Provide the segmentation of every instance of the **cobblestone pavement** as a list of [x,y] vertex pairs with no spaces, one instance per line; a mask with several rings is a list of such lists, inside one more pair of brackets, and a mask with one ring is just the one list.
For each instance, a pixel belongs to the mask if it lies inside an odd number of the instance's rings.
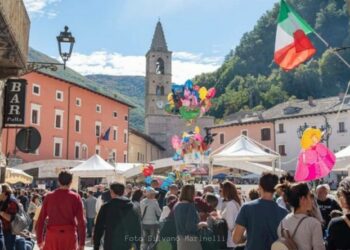
[[[85,250],[93,250],[92,243],[91,245],[91,240],[89,237],[86,241],[85,248]],[[39,250],[39,247],[36,245],[35,244],[34,250]]]

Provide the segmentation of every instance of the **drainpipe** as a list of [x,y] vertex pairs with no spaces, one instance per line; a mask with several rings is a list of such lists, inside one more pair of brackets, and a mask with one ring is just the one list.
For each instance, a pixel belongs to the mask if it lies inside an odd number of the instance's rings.
[[67,108],[68,106],[67,111],[67,139],[66,156],[67,161],[69,158],[69,135],[70,125],[69,127],[70,123],[70,90],[72,86],[69,86],[68,89],[68,99]]

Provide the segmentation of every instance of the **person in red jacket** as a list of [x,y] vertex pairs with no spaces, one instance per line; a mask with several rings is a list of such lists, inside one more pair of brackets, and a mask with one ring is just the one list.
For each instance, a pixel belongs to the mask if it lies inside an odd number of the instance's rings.
[[[37,223],[36,228],[37,241],[40,249],[47,250],[83,250],[84,248],[86,235],[85,228],[85,221],[83,211],[83,204],[80,196],[69,189],[72,182],[72,174],[66,171],[62,171],[58,176],[58,180],[60,187],[54,191],[46,195]],[[44,235],[44,227],[47,223],[45,238]]]

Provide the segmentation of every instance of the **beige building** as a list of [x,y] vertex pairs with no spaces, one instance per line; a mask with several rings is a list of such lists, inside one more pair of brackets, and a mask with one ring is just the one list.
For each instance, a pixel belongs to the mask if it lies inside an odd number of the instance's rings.
[[195,126],[199,126],[200,128],[209,127],[214,124],[214,119],[211,117],[203,117],[197,120],[196,124],[192,126],[187,126],[186,122],[176,115],[171,115],[165,112],[164,108],[167,102],[167,95],[171,92],[172,78],[172,52],[168,50],[162,26],[158,21],[155,31],[150,49],[146,55],[146,67],[145,90],[145,132],[166,149],[164,157],[168,157],[173,155],[174,151],[171,145],[171,139],[173,135],[182,135],[184,131],[189,131],[193,130]]
[[164,153],[165,149],[153,139],[149,136],[129,127],[129,133],[128,156],[128,162],[133,163],[146,163],[163,158]]
[[[10,77],[18,77],[21,71],[25,70],[27,61],[28,51],[28,47],[30,24],[30,20],[29,18],[22,0],[0,0],[0,28],[1,32],[0,39],[0,110],[0,135],[2,134],[3,120],[3,115],[2,113],[4,101],[4,89],[6,80]],[[1,170],[6,164],[5,156],[1,154],[0,163]],[[4,181],[4,171],[1,171],[1,175],[0,181]],[[1,148],[1,141],[0,143],[0,150]]]

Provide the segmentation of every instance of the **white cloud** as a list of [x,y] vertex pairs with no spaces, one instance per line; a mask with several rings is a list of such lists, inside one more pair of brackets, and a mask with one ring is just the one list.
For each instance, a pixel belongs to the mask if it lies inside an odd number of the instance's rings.
[[[87,55],[78,53],[74,53],[68,62],[68,66],[80,73],[84,75],[91,74],[125,75],[145,75],[145,56],[127,56],[117,53],[109,53],[105,51],[97,51]],[[223,58],[215,57],[203,57],[202,55],[194,54],[187,52],[173,52],[172,71],[172,81],[178,83],[182,83],[198,74],[215,71],[222,63]]]
[[53,18],[58,14],[52,9],[50,9],[51,6],[56,3],[60,2],[62,0],[24,0],[24,3],[29,14],[34,17],[37,16],[46,16],[49,18]]

